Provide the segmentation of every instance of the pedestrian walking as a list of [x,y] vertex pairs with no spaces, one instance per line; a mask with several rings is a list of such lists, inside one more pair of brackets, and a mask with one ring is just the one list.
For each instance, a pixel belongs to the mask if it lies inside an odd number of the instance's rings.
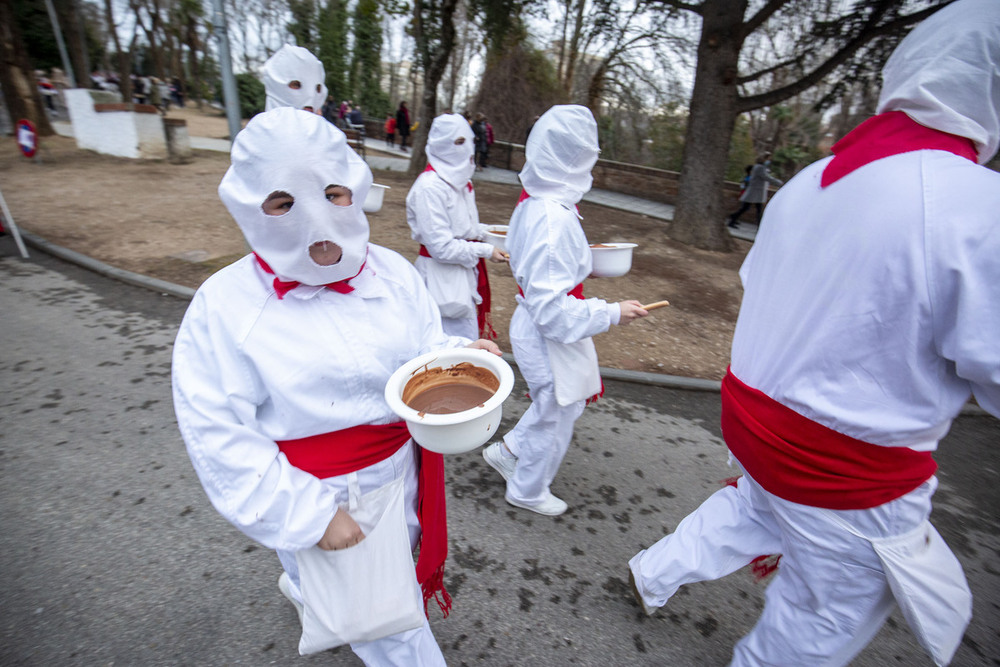
[[904,39],[886,63],[877,114],[832,146],[834,155],[805,168],[777,193],[764,215],[768,220],[740,271],[745,291],[733,338],[731,366],[722,384],[722,433],[732,457],[744,473],[736,484],[715,493],[665,537],[628,563],[638,601],[648,612],[665,604],[683,584],[723,577],[763,554],[781,554],[760,620],[735,647],[731,665],[847,665],[871,640],[896,606],[936,665],[948,665],[971,617],[971,596],[960,564],[928,519],[937,482],[933,452],[970,395],[991,414],[1000,416],[1000,234],[1000,174],[980,166],[994,155],[1000,142],[1000,5],[992,0],[959,0],[935,12]]

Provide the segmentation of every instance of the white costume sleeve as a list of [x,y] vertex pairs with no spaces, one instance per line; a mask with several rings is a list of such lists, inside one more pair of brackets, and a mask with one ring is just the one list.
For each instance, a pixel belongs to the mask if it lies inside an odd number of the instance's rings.
[[[466,241],[464,235],[458,237],[456,230],[467,231],[482,237],[485,231],[476,218],[475,225],[471,224],[469,205],[474,205],[474,199],[461,197],[446,190],[451,187],[432,173],[425,173],[414,186],[407,198],[407,221],[411,229],[414,240],[426,246],[433,259],[446,264],[458,264],[470,269],[475,267],[480,258],[492,256],[493,246],[487,243]],[[464,218],[453,222],[452,216]],[[432,178],[438,179],[438,183],[433,183]]]
[[[934,334],[938,354],[954,362],[956,375],[968,382],[980,406],[1000,418],[1000,253],[1000,175],[969,163],[960,170],[935,172],[938,178],[925,180],[926,230],[926,248]],[[993,193],[985,202],[984,193]]]
[[535,201],[528,199],[514,215],[521,215],[519,236],[524,239],[517,246],[517,253],[512,252],[512,265],[516,281],[524,293],[522,302],[543,337],[561,343],[572,343],[608,330],[611,324],[610,305],[603,300],[595,298],[581,300],[567,294],[585,279],[591,269],[590,248],[574,213],[569,209],[555,201],[539,199]]
[[176,340],[173,359],[173,392],[178,423],[196,471],[213,505],[223,516],[251,538],[270,548],[296,550],[313,546],[319,541],[335,511],[335,491],[315,477],[291,465],[273,441],[261,434],[256,425],[255,408],[261,402],[253,368],[242,356],[229,332],[208,311],[206,300],[198,293],[194,299]]

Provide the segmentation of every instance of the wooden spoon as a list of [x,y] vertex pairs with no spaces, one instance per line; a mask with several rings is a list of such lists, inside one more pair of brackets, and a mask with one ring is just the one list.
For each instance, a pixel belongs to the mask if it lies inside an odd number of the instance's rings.
[[663,300],[660,301],[641,306],[644,310],[648,311],[667,306],[669,306],[669,301]]

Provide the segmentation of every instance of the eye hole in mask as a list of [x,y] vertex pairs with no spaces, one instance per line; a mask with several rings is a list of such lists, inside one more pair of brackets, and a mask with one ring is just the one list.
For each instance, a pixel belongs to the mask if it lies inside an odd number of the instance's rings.
[[288,87],[291,89],[295,90],[299,90],[301,87],[301,83],[297,80],[293,80],[288,83]]
[[466,138],[464,137],[458,137],[454,142],[455,145],[461,145],[465,143]]
[[270,216],[280,216],[285,214],[290,211],[295,201],[293,196],[286,192],[282,191],[275,191],[270,193],[261,206],[264,213]]
[[347,207],[353,204],[352,191],[345,186],[332,184],[326,187],[324,192],[327,199],[336,206]]

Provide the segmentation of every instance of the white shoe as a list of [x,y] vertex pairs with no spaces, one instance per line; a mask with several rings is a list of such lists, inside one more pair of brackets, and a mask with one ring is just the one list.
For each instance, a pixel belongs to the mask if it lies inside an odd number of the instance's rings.
[[291,584],[289,575],[283,571],[278,580],[278,586],[280,591],[294,606],[299,618],[300,624],[302,623],[304,609],[302,603],[295,599],[291,590]]
[[517,457],[505,457],[501,449],[505,446],[501,441],[493,443],[483,450],[483,457],[488,464],[501,474],[504,480],[508,480],[514,475],[517,463]]
[[516,507],[529,510],[547,516],[557,516],[562,514],[567,511],[568,507],[567,503],[555,496],[550,492],[546,498],[539,503],[533,505],[529,505],[513,499],[509,494],[505,494],[505,499],[507,503]]

